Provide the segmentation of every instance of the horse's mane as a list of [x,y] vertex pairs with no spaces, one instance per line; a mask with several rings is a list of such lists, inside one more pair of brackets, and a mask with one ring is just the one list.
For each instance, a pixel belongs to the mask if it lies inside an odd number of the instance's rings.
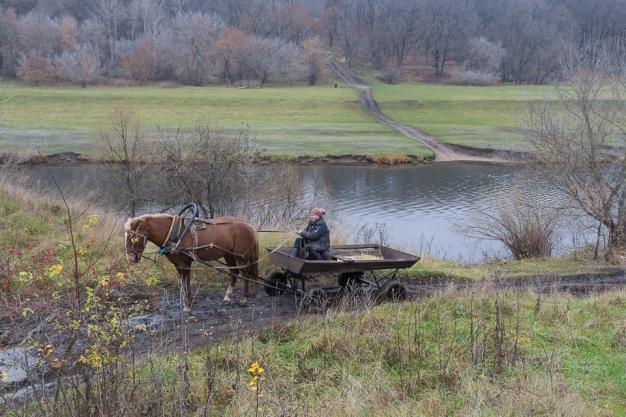
[[169,218],[173,217],[172,215],[168,214],[145,214],[140,216],[132,218],[127,219],[127,220],[124,225],[124,230],[127,232],[133,229],[138,223],[147,219],[148,218]]
[[[128,232],[135,229],[141,222],[149,218],[155,219],[164,218],[170,219],[175,216],[168,214],[161,213],[159,214],[146,214],[132,218],[127,219],[124,225],[124,231]],[[207,224],[242,224],[248,227],[253,229],[251,226],[241,219],[236,217],[226,216],[222,217],[207,219],[195,219],[203,222]]]

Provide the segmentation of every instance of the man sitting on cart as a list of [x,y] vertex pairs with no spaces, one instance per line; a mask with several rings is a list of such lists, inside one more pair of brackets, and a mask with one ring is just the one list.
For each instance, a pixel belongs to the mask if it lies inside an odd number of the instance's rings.
[[309,260],[323,260],[325,252],[329,251],[330,247],[330,234],[328,226],[322,216],[327,213],[321,208],[314,208],[310,213],[310,219],[307,225],[303,231],[296,233],[302,237],[296,239],[291,254],[292,257],[299,257],[300,248],[304,247],[306,254],[305,258]]

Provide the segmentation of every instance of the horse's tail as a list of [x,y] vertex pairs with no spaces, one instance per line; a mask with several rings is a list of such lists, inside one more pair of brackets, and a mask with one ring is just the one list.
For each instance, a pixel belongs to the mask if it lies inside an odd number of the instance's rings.
[[249,291],[251,296],[256,296],[258,288],[259,276],[259,241],[257,232],[252,228],[249,229],[253,235],[253,244],[250,251],[249,268],[249,278],[251,281],[249,284]]

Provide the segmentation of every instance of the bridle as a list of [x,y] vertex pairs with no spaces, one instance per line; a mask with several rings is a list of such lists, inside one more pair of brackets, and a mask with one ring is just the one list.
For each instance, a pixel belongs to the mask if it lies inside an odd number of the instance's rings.
[[[143,249],[140,254],[134,249],[137,242],[139,238],[143,238],[142,247],[144,249],[146,245],[148,240],[147,236],[140,233],[135,230],[130,230],[125,233],[125,251],[128,259],[130,254],[134,258],[133,260],[135,263],[138,262],[138,257],[143,253]],[[132,250],[129,250],[129,243],[131,244],[130,246]],[[134,239],[138,239],[134,241]]]

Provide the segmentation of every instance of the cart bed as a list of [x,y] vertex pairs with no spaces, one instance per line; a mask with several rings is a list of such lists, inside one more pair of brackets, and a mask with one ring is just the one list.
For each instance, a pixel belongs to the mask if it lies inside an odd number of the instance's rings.
[[334,272],[351,272],[372,270],[409,268],[419,261],[420,257],[376,244],[363,244],[359,245],[343,245],[331,247],[333,254],[332,260],[306,260],[290,257],[291,247],[267,247],[271,262],[277,266],[297,274],[315,272],[319,273]]

